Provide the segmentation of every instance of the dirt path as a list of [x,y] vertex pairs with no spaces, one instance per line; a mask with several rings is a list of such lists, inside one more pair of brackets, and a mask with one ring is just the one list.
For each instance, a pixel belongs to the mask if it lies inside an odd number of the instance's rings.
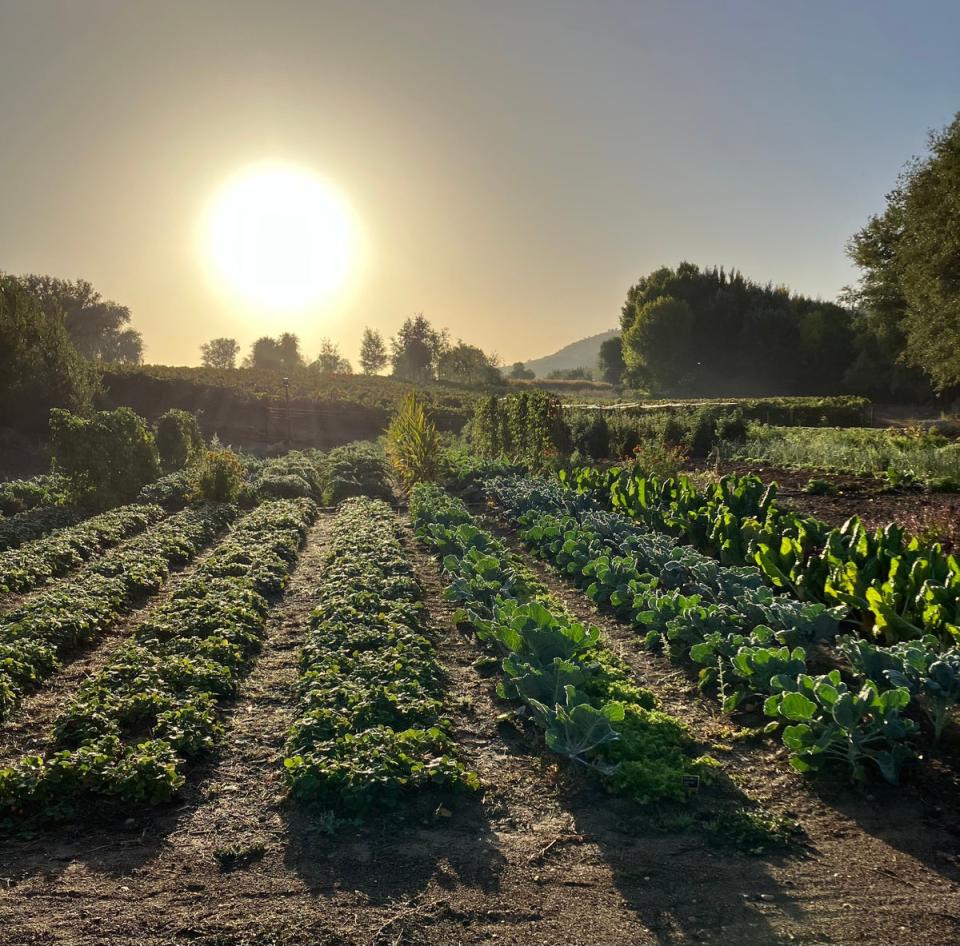
[[[641,646],[634,629],[596,610],[583,592],[526,551],[505,521],[488,515],[485,522],[521,557],[575,617],[601,627],[605,639],[636,671],[639,682],[656,692],[665,710],[685,720],[698,738],[713,741],[715,755],[736,785],[768,812],[798,820],[805,835],[804,848],[795,855],[769,861],[725,853],[720,871],[730,884],[699,872],[694,865],[710,854],[706,845],[693,843],[691,871],[677,870],[670,896],[676,904],[702,902],[705,890],[723,891],[728,925],[741,911],[760,912],[782,941],[846,943],[951,944],[960,940],[960,814],[956,775],[939,767],[907,784],[896,787],[877,782],[865,790],[854,789],[841,779],[808,781],[789,769],[787,751],[776,741],[742,743],[731,739],[737,729],[712,700],[699,694],[691,673]],[[743,898],[742,894],[757,890],[748,865],[769,870],[770,899]]]
[[139,608],[126,614],[120,621],[82,646],[62,656],[62,668],[42,683],[38,689],[28,693],[10,718],[0,726],[0,768],[26,753],[41,753],[47,745],[56,719],[72,700],[81,684],[105,665],[120,645],[128,639],[138,624],[148,617],[152,610],[171,597],[192,575],[197,567],[211,555],[225,534],[225,530],[188,564],[172,570],[168,580],[157,594],[150,595]]

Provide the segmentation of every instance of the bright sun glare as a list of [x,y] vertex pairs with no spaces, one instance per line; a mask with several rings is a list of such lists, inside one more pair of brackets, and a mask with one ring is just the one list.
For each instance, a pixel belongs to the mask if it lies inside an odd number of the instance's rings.
[[253,305],[270,309],[296,309],[329,298],[344,284],[355,261],[357,238],[355,222],[347,204],[334,188],[307,170],[289,165],[270,164],[250,167],[229,180],[214,197],[206,219],[205,252],[223,286]]

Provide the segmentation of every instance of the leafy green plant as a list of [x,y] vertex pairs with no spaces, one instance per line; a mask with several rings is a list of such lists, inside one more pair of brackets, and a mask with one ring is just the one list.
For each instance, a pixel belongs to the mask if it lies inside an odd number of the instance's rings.
[[387,431],[386,440],[387,457],[402,482],[408,487],[420,482],[428,482],[435,479],[439,468],[440,444],[437,429],[429,419],[415,393],[411,392],[403,399]]
[[190,469],[191,498],[223,503],[235,502],[238,498],[246,476],[245,468],[239,458],[230,449],[206,450],[196,465]]
[[839,671],[835,670],[826,675],[774,678],[773,685],[778,691],[767,699],[764,708],[766,714],[776,719],[775,725],[783,723],[783,743],[792,750],[791,765],[800,772],[814,772],[830,761],[845,763],[854,782],[868,778],[868,762],[875,766],[887,781],[896,784],[903,764],[916,757],[908,741],[916,729],[916,724],[901,715],[911,700],[907,688],[888,689],[882,692],[874,682],[867,680],[859,690],[850,690],[842,680]]
[[156,425],[156,442],[161,468],[166,474],[182,469],[202,453],[204,442],[195,416],[189,412],[177,409],[170,409],[159,418]]
[[128,408],[122,407],[112,411],[97,412],[88,419],[61,409],[52,409],[50,416],[51,450],[55,469],[69,479],[72,498],[99,509],[133,501],[143,486],[158,477],[160,470],[154,436],[141,417]]

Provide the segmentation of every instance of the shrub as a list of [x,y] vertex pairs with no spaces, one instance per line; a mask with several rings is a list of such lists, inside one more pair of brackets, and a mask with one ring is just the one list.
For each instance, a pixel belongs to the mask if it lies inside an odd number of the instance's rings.
[[97,509],[134,501],[144,485],[158,477],[160,472],[154,436],[142,418],[128,408],[123,407],[112,411],[97,412],[87,419],[61,409],[53,409],[50,416],[51,448],[55,469],[69,478],[71,497]]
[[387,431],[387,457],[403,483],[408,487],[420,482],[428,482],[436,479],[440,453],[440,443],[437,429],[430,420],[414,392],[410,392],[403,400]]
[[238,499],[245,480],[245,468],[239,458],[229,448],[219,450],[207,450],[199,462],[191,471],[192,498],[218,502],[233,502]]
[[393,495],[387,481],[389,472],[384,451],[378,444],[361,441],[332,449],[317,462],[322,482],[322,502],[327,505],[336,505],[346,498],[363,495],[393,501]]
[[182,469],[200,454],[204,444],[195,416],[189,412],[177,409],[170,409],[160,417],[156,426],[156,442],[161,466],[164,472],[173,472]]

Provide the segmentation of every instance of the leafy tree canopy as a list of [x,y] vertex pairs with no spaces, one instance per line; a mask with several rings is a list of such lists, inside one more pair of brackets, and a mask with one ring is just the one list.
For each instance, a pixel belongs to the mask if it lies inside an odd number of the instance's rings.
[[337,345],[326,337],[321,342],[320,350],[317,358],[311,367],[322,374],[347,374],[352,373],[352,368],[348,360],[341,356]]
[[67,333],[74,347],[87,359],[106,362],[137,364],[142,363],[143,343],[141,333],[130,328],[131,316],[129,308],[103,298],[88,281],[82,279],[71,281],[44,275],[29,274],[15,277],[24,290],[36,298],[42,309],[50,314],[61,313]]
[[220,369],[233,369],[236,365],[236,359],[240,351],[240,347],[236,340],[231,338],[220,337],[203,344],[201,348],[201,360],[204,367]]
[[499,370],[496,356],[488,356],[479,348],[459,341],[456,345],[448,348],[439,355],[437,363],[437,376],[439,380],[477,386],[499,385],[504,381]]
[[368,328],[364,329],[361,343],[360,356],[360,365],[364,375],[373,375],[379,373],[387,364],[388,358],[382,335],[378,331]]
[[536,376],[534,371],[526,367],[523,362],[518,361],[512,365],[509,374],[509,378],[516,380],[531,380]]
[[71,342],[65,328],[63,314],[58,310],[43,308],[35,295],[25,290],[17,278],[0,275],[0,424],[35,434],[46,433],[49,410],[54,407],[65,408],[80,413],[89,413],[99,383],[96,368],[82,357]]
[[838,305],[789,293],[786,288],[754,283],[735,271],[728,274],[721,268],[703,269],[685,261],[675,269],[659,268],[630,288],[621,313],[622,353],[630,381],[655,393],[686,396],[843,393],[846,389],[845,374],[854,353],[853,312]]
[[848,291],[848,297],[862,309],[861,332],[871,341],[875,354],[922,371],[939,392],[960,386],[960,112],[944,130],[930,134],[928,156],[912,160],[901,173],[896,186],[887,197],[887,207],[851,239],[847,252],[862,274],[858,286]]
[[264,335],[256,340],[244,362],[245,367],[289,373],[304,367],[305,362],[300,350],[299,336],[292,333],[284,333],[275,339]]
[[449,339],[445,330],[441,331],[434,329],[430,322],[420,313],[413,317],[406,319],[397,334],[391,341],[391,360],[393,375],[404,380],[423,381],[435,378],[440,355],[449,348]]

